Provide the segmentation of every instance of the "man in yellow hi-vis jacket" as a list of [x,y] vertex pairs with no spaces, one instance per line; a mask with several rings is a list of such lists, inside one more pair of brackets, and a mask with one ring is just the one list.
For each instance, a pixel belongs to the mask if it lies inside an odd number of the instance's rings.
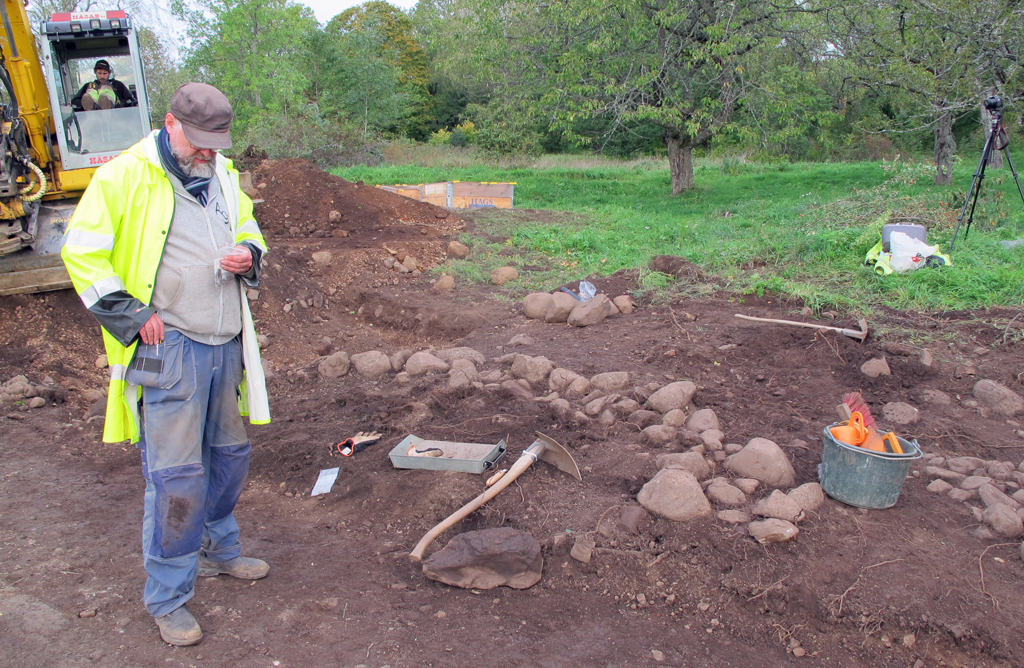
[[103,441],[133,441],[140,447],[145,478],[143,552],[148,578],[143,598],[166,643],[189,646],[202,640],[202,629],[184,604],[193,597],[196,577],[227,574],[246,579],[264,578],[270,568],[264,561],[240,556],[239,529],[233,514],[249,468],[251,449],[241,416],[263,425],[270,420],[264,376],[245,288],[257,286],[266,245],[253,216],[251,200],[240,190],[238,172],[217,151],[231,147],[232,106],[221,92],[206,84],[188,83],[176,90],[163,127],[98,169],[69,223],[61,253],[80,298],[102,326],[111,373]]

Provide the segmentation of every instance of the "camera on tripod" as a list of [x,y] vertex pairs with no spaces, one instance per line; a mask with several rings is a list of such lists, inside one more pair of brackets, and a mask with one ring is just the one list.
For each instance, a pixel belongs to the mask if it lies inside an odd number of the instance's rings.
[[1024,189],[1021,184],[1009,151],[1009,140],[1001,119],[1004,104],[1002,99],[997,95],[993,95],[984,100],[983,104],[991,117],[991,128],[987,135],[980,162],[975,172],[962,209],[957,219],[957,224],[949,248],[949,254],[953,252],[956,240],[965,216],[970,208],[965,233],[965,239],[969,232],[985,173],[985,169],[993,150],[1002,151],[1008,163],[1022,201],[1024,201]]
[[986,110],[988,110],[993,117],[997,118],[1001,116],[1004,104],[1003,101],[1000,97],[993,95],[986,99],[983,104]]

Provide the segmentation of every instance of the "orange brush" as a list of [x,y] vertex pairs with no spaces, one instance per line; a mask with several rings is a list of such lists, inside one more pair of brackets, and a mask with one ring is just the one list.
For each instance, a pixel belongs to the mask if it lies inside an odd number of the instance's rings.
[[875,427],[875,421],[866,402],[860,392],[852,392],[844,395],[842,405],[838,408],[854,413],[858,413],[862,416],[864,428],[867,433],[865,439],[857,445],[876,452],[902,454],[902,449],[894,433],[879,434]]
[[850,412],[859,412],[863,419],[864,427],[870,429],[875,425],[875,420],[872,415],[868,405],[860,392],[846,393],[843,397],[843,404],[847,406]]

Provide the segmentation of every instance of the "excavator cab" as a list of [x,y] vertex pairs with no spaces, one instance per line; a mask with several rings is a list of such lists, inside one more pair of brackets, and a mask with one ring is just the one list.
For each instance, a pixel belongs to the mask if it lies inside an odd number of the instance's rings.
[[[139,47],[135,31],[131,29],[130,20],[122,10],[81,14],[55,14],[42,24],[39,38],[41,55],[55,122],[60,118],[56,134],[63,169],[70,170],[99,166],[142,139],[150,130],[149,108]],[[73,102],[86,85],[95,80],[94,65],[100,61],[105,61],[111,72],[106,88],[117,82],[127,95],[108,96],[109,103],[89,111]]]
[[[138,39],[130,18],[122,11],[52,14],[33,36],[23,0],[0,0],[0,173],[0,296],[66,288],[72,286],[59,254],[66,225],[95,170],[147,135],[151,128],[148,99]],[[76,105],[78,93],[96,78],[93,67],[104,60],[116,85],[102,81],[96,93],[100,104]]]

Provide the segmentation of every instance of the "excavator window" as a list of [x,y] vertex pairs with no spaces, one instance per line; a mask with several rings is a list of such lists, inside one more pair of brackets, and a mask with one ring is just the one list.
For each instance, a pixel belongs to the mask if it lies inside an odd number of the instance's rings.
[[[54,14],[40,26],[40,45],[46,53],[44,70],[48,81],[62,165],[65,170],[100,166],[147,135],[151,128],[138,40],[130,19],[121,11]],[[96,75],[96,64],[102,61],[110,73],[109,77]]]

